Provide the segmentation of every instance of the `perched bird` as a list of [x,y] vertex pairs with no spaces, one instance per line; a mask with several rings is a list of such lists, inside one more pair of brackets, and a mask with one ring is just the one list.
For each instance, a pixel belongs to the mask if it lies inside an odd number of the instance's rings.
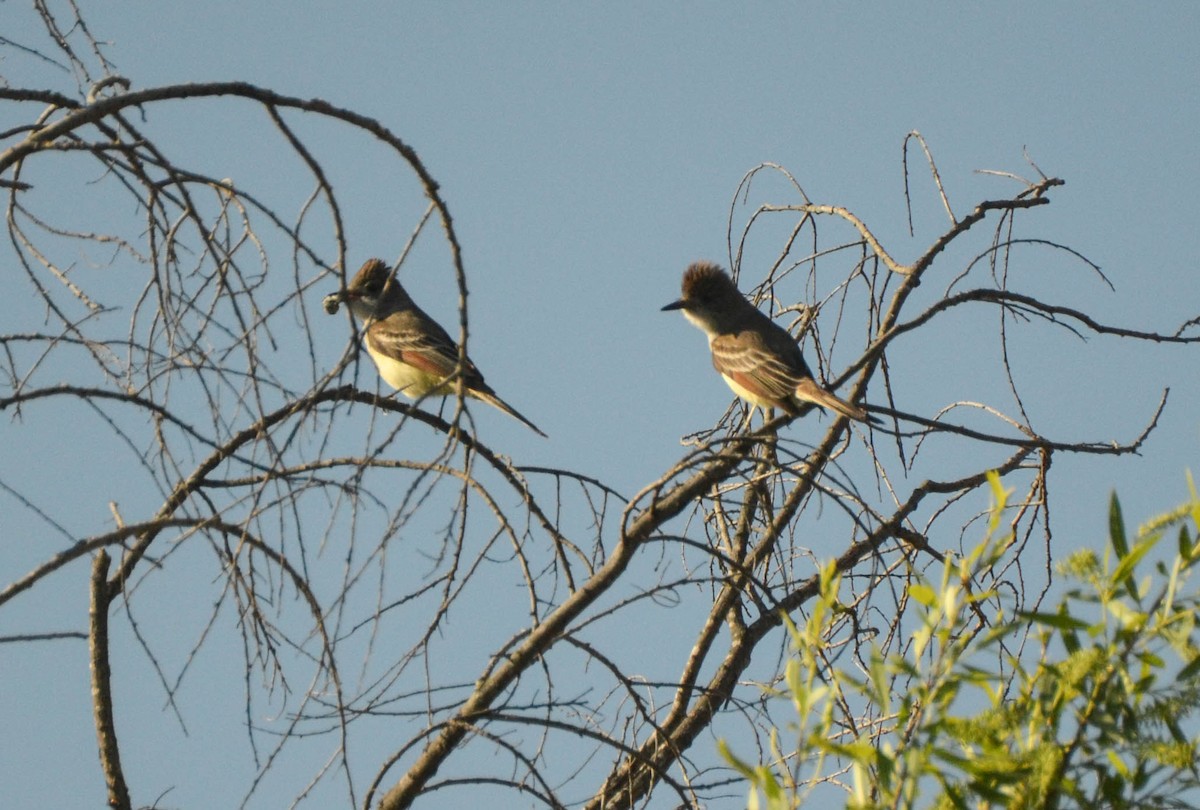
[[663,307],[662,311],[681,310],[688,320],[707,334],[714,367],[739,397],[761,408],[779,408],[794,416],[801,402],[809,402],[859,421],[871,420],[865,410],[838,397],[817,384],[794,337],[743,297],[730,277],[716,263],[698,262],[689,266],[682,277],[682,298]]
[[[443,396],[454,394],[454,384],[446,381],[458,365],[459,348],[444,329],[415,304],[382,259],[369,259],[358,271],[345,290],[326,296],[322,304],[329,314],[336,313],[340,303],[345,302],[355,316],[366,323],[363,341],[383,380],[403,394],[414,399],[428,395]],[[462,374],[466,394],[502,410],[545,438],[546,434],[496,394],[473,363],[467,358]]]

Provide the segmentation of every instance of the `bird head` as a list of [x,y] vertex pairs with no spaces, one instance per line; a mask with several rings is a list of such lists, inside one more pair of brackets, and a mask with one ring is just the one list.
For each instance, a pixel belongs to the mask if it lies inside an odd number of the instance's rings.
[[709,334],[720,331],[728,319],[738,314],[747,303],[728,274],[716,264],[709,262],[696,262],[687,267],[682,280],[682,298],[662,307],[662,311],[681,310],[687,319]]
[[324,309],[331,314],[336,313],[341,303],[345,302],[356,316],[364,320],[371,318],[381,318],[404,305],[409,298],[385,261],[376,257],[366,261],[344,290],[326,296],[323,300]]

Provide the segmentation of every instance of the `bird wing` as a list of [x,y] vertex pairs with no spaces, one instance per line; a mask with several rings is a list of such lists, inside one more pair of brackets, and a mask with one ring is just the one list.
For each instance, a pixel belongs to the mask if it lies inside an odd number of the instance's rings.
[[[441,377],[447,377],[453,373],[458,363],[458,346],[437,322],[410,311],[394,314],[371,325],[367,330],[366,339],[374,350],[392,357],[425,372]],[[474,365],[468,358],[464,372],[467,388],[488,392],[492,391]]]
[[[453,373],[458,363],[459,347],[439,325],[419,310],[412,309],[395,313],[370,325],[366,332],[366,341],[371,352],[385,355],[433,376],[444,378]],[[541,436],[547,436],[537,426],[497,395],[471,361],[467,358],[463,374],[466,393],[499,409],[523,423]],[[412,397],[434,393],[444,396],[447,392],[437,387],[423,384],[405,392]],[[398,381],[391,384],[404,391],[405,387]]]
[[778,346],[769,346],[758,331],[747,330],[736,334],[717,335],[710,343],[713,364],[717,371],[735,381],[738,385],[765,402],[784,403],[788,401],[801,381],[811,376],[794,342],[790,342],[792,352],[780,352]]

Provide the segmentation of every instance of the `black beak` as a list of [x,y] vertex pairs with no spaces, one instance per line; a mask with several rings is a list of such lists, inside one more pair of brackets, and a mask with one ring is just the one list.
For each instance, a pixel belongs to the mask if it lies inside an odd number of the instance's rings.
[[683,309],[687,307],[687,301],[684,299],[680,299],[676,301],[666,305],[661,308],[661,311],[667,311]]

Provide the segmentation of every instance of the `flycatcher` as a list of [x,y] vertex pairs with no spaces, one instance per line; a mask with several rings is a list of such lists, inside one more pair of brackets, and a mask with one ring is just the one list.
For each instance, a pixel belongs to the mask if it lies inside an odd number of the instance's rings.
[[[322,304],[328,313],[335,314],[340,303],[346,302],[354,315],[367,324],[364,333],[365,346],[384,381],[413,400],[427,395],[444,396],[454,393],[454,385],[446,380],[457,368],[459,348],[446,331],[415,304],[382,259],[370,259],[360,269],[345,290],[326,296]],[[473,363],[467,358],[462,373],[466,394],[497,408],[518,420],[540,435],[547,436],[530,421],[496,395]]]
[[790,415],[797,414],[800,402],[806,401],[859,421],[871,420],[865,410],[838,397],[817,384],[794,337],[743,297],[730,277],[716,264],[698,261],[687,268],[682,279],[682,298],[663,307],[663,311],[680,309],[688,320],[707,334],[714,367],[739,397],[761,408],[780,408]]

